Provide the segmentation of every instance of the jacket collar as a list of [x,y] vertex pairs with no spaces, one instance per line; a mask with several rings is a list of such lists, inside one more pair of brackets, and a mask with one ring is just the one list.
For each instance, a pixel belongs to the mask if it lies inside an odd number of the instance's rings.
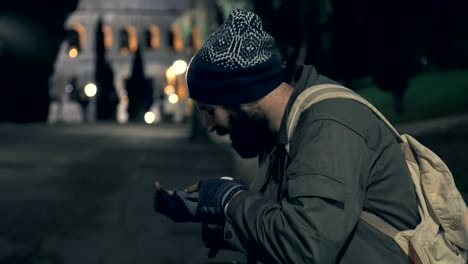
[[277,145],[286,145],[288,142],[287,133],[286,129],[288,116],[294,102],[302,91],[303,91],[309,87],[319,83],[319,79],[320,75],[317,72],[314,66],[310,65],[301,65],[297,70],[295,74],[295,80],[294,78],[295,83],[294,90],[289,99],[284,113],[280,128],[278,135]]

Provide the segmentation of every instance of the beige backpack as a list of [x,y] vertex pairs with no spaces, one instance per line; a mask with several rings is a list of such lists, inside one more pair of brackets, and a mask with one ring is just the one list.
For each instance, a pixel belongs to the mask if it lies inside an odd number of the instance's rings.
[[[466,264],[468,247],[468,209],[459,191],[456,187],[451,172],[443,161],[435,154],[412,137],[406,134],[400,135],[384,116],[371,104],[352,90],[339,85],[325,84],[313,86],[304,90],[295,101],[288,116],[287,126],[288,142],[291,138],[300,116],[303,111],[317,102],[328,99],[343,98],[354,100],[368,106],[393,132],[400,143],[417,192],[419,212],[421,221],[414,230],[398,230],[374,214],[363,211],[360,217],[369,224],[394,239],[401,248],[410,258],[413,263],[441,263]],[[289,143],[285,147],[289,153]]]

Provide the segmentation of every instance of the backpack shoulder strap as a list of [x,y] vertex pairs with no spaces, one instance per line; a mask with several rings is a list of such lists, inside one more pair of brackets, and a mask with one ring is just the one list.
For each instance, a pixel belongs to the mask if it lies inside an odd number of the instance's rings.
[[397,131],[391,124],[373,105],[353,91],[343,86],[334,84],[323,84],[310,87],[306,89],[298,96],[291,109],[287,121],[287,129],[288,143],[285,148],[289,154],[290,148],[289,143],[291,139],[298,121],[302,112],[314,104],[327,99],[334,99],[339,98],[350,99],[362,103],[372,110],[391,130],[400,143],[404,142],[400,135]]
[[392,238],[395,238],[400,231],[385,221],[381,218],[377,216],[376,215],[366,211],[362,211],[360,217],[362,220],[371,226],[382,232],[388,236]]

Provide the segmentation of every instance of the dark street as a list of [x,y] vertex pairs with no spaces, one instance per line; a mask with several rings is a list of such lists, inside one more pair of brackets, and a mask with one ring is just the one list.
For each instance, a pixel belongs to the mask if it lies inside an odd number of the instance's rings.
[[[0,171],[1,210],[3,216],[0,220],[0,263],[58,263],[62,264],[85,263],[89,264],[148,263],[210,263],[200,237],[200,227],[196,224],[175,224],[163,216],[154,213],[152,202],[153,189],[152,182],[159,179],[167,188],[182,188],[202,178],[234,174],[236,162],[232,153],[224,144],[192,144],[187,139],[188,128],[181,126],[152,127],[140,125],[122,126],[111,124],[53,126],[40,124],[22,125],[2,124],[0,128],[0,137],[2,148],[0,154]],[[468,123],[465,116],[459,120],[429,124],[406,125],[401,127],[402,131],[414,133],[445,160],[456,176],[463,177],[468,168],[468,157],[465,152],[468,147]],[[244,259],[238,254],[223,252],[215,259],[218,263]]]
[[200,227],[195,224],[175,224],[163,216],[154,213],[152,202],[153,180],[159,180],[168,188],[182,188],[202,178],[229,174],[232,169],[231,152],[220,146],[188,143],[184,127],[155,128],[140,126],[99,125],[85,126],[8,125],[0,126],[0,134],[2,149],[0,155],[0,184],[2,217],[0,221],[0,263],[70,263],[208,263],[207,252],[200,239]]

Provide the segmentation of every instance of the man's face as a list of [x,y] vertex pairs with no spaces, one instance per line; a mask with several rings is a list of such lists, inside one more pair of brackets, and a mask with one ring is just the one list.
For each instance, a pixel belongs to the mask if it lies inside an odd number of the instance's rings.
[[229,134],[233,147],[242,158],[252,158],[257,156],[267,148],[271,146],[275,143],[276,139],[275,137],[268,127],[267,119],[265,117],[258,114],[252,114],[245,111],[238,107],[236,108],[230,109],[220,106],[207,105],[203,104],[199,104],[199,109],[203,111],[205,115],[207,126],[209,132],[216,131],[218,135],[225,135]]

